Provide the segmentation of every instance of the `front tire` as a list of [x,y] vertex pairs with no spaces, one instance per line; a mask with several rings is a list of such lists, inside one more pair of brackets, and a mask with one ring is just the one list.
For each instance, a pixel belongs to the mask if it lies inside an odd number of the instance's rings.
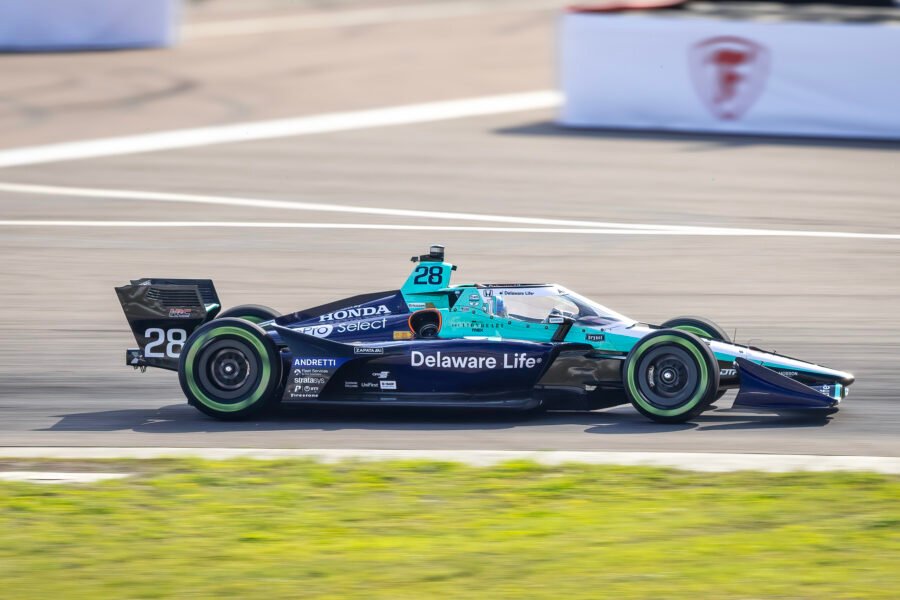
[[205,414],[224,420],[238,420],[256,415],[278,401],[278,390],[282,375],[280,354],[274,343],[259,326],[238,318],[218,318],[198,328],[187,340],[179,358],[179,381],[189,403]]
[[675,329],[666,329],[657,331],[644,337],[633,347],[626,360],[623,369],[623,382],[626,393],[633,406],[645,416],[655,421],[665,423],[681,423],[689,420],[702,412],[715,400],[719,383],[719,372],[717,360],[708,345],[692,333]]
[[[683,316],[668,320],[662,324],[663,328],[676,329],[695,334],[699,337],[727,343],[733,343],[727,332],[716,323],[706,318],[693,316]],[[727,390],[719,390],[714,400],[718,400],[726,394]]]

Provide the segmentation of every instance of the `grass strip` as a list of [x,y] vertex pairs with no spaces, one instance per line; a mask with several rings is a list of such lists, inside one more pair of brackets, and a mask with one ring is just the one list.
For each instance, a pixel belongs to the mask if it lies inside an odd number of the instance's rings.
[[900,478],[860,473],[704,474],[658,469],[579,465],[549,467],[518,461],[488,468],[433,462],[352,462],[328,465],[309,461],[185,460],[80,462],[76,468],[137,473],[133,478],[75,486],[52,486],[0,481],[0,598],[364,598],[368,599],[475,598],[897,598],[900,582]]

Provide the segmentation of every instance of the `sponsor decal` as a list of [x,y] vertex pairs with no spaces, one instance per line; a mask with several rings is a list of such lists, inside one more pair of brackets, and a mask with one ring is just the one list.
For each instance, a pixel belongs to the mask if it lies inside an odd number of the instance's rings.
[[170,318],[178,319],[183,318],[190,318],[192,315],[192,309],[188,308],[170,308],[168,312],[169,319]]
[[381,380],[380,383],[380,389],[385,390],[397,390],[397,385],[396,381],[390,380]]
[[381,319],[344,323],[339,323],[337,326],[337,333],[349,333],[384,329],[386,325],[386,318]]
[[393,340],[397,341],[398,340],[408,340],[413,339],[413,333],[409,331],[393,331]]
[[352,307],[325,314],[320,316],[320,322],[337,321],[355,318],[371,317],[378,315],[387,315],[392,313],[386,305],[379,305],[376,307]]
[[506,296],[534,296],[536,292],[529,290],[513,290],[506,289],[502,290],[497,290],[497,293]]
[[359,387],[359,386],[358,382],[352,381],[345,381],[345,385],[344,383],[345,388],[350,389],[355,389]]
[[562,317],[549,317],[548,319],[548,323],[553,324],[560,324],[564,322],[564,318]]
[[837,388],[835,385],[831,385],[823,384],[824,385],[808,386],[813,390],[820,393],[833,398],[837,396]]
[[764,89],[770,66],[770,54],[767,48],[751,40],[732,36],[721,36],[707,39],[694,44],[689,51],[689,60],[691,76],[697,94],[710,113],[719,120],[728,121],[740,119],[758,99]]
[[331,367],[331,368],[339,366],[337,359],[331,358],[295,358],[293,362],[293,368],[308,367]]
[[481,299],[479,295],[480,294],[473,293],[469,295],[469,299],[471,300],[475,300],[477,301]]
[[412,302],[408,303],[408,308],[412,311],[420,310],[425,308],[426,306],[424,302]]
[[478,300],[470,300],[468,304],[472,307],[478,307],[480,303]]
[[798,376],[798,372],[796,371],[779,371],[780,374],[787,377],[794,377]]
[[383,371],[379,372],[374,372],[370,375],[378,379],[386,379],[389,375],[389,371]]
[[359,355],[379,355],[384,354],[384,348],[380,347],[365,347],[356,346],[354,349],[354,354]]
[[460,311],[465,312],[469,312],[470,308],[471,307],[466,306],[462,306],[461,308],[460,306]]
[[450,321],[450,326],[460,328],[476,330],[487,328],[490,329],[495,329],[503,327],[503,323],[493,322],[480,323],[472,321],[466,321],[459,319],[454,319]]
[[368,382],[363,382],[360,384],[360,388],[372,389],[373,388],[379,388],[379,387],[378,383]]
[[337,368],[347,361],[347,358],[307,357],[298,357],[293,359],[291,372],[288,381],[289,385],[285,386],[284,398],[288,400],[308,398],[317,398],[320,394]]
[[386,328],[386,318],[359,321],[341,322],[335,325],[329,324],[319,324],[311,326],[307,326],[296,328],[301,333],[321,338],[326,338],[335,333],[340,334],[362,332],[368,331],[381,330]]
[[500,356],[480,355],[470,355],[459,353],[429,352],[415,351],[411,353],[411,366],[416,367],[440,369],[471,370],[516,369],[531,369],[542,363],[542,357],[530,356],[524,352],[504,353]]
[[720,369],[720,377],[732,377],[736,375],[737,373],[736,369],[732,368],[727,368],[723,369]]
[[586,337],[585,335],[587,341],[598,342],[605,341],[605,334],[586,334]]
[[327,338],[333,331],[333,326],[329,324],[320,325],[301,327],[297,329],[300,333],[320,338]]

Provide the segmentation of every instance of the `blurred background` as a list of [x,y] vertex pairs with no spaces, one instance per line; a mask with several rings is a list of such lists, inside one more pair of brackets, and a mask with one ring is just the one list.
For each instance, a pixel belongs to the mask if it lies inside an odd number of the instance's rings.
[[[900,455],[898,444],[900,213],[898,19],[896,6],[704,2],[636,11],[609,4],[572,8],[557,0],[207,0],[198,2],[74,0],[65,3],[0,1],[0,70],[0,391],[4,444],[246,445],[469,448],[707,449]],[[170,373],[134,373],[122,365],[122,352],[132,341],[112,288],[137,277],[212,277],[227,306],[256,301],[287,312],[352,294],[399,285],[408,272],[407,258],[433,243],[446,244],[448,260],[460,265],[456,281],[554,280],[636,319],[657,323],[684,313],[709,317],[746,342],[854,372],[858,378],[844,409],[833,421],[812,425],[716,411],[680,428],[656,429],[628,409],[478,425],[478,418],[405,415],[398,426],[374,414],[293,415],[251,424],[212,423],[187,407]],[[509,218],[533,220],[557,231],[514,231]]]
[[[699,470],[880,465],[895,474],[900,454],[900,10],[892,2],[839,4],[726,2],[569,3],[547,0],[0,0],[0,533],[0,598],[597,598],[897,598],[900,486],[896,476],[867,473],[704,473],[616,466],[504,462],[510,454],[463,451],[639,451]],[[662,426],[626,406],[602,411],[513,415],[464,412],[289,409],[245,422],[215,422],[187,405],[173,372],[137,372],[124,365],[124,350],[135,344],[112,288],[142,277],[212,278],[226,307],[258,302],[286,313],[363,292],[399,287],[409,272],[408,257],[444,243],[457,282],[553,281],[646,323],[695,314],[717,321],[735,340],[853,372],[857,379],[837,415],[813,421],[730,410],[733,391],[690,423]],[[404,461],[325,464],[286,457],[282,449],[343,457],[401,456]],[[120,460],[176,454],[180,459]]]

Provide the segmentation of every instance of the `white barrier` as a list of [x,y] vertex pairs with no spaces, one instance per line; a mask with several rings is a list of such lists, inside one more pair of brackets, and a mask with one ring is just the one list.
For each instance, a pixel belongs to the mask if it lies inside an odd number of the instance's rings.
[[0,0],[0,50],[64,50],[167,46],[175,42],[181,0]]
[[707,18],[673,18],[627,14],[573,13],[563,16],[561,31],[561,83],[565,97],[560,124],[571,126],[789,135],[887,138],[900,139],[900,28],[894,25],[732,21]]

